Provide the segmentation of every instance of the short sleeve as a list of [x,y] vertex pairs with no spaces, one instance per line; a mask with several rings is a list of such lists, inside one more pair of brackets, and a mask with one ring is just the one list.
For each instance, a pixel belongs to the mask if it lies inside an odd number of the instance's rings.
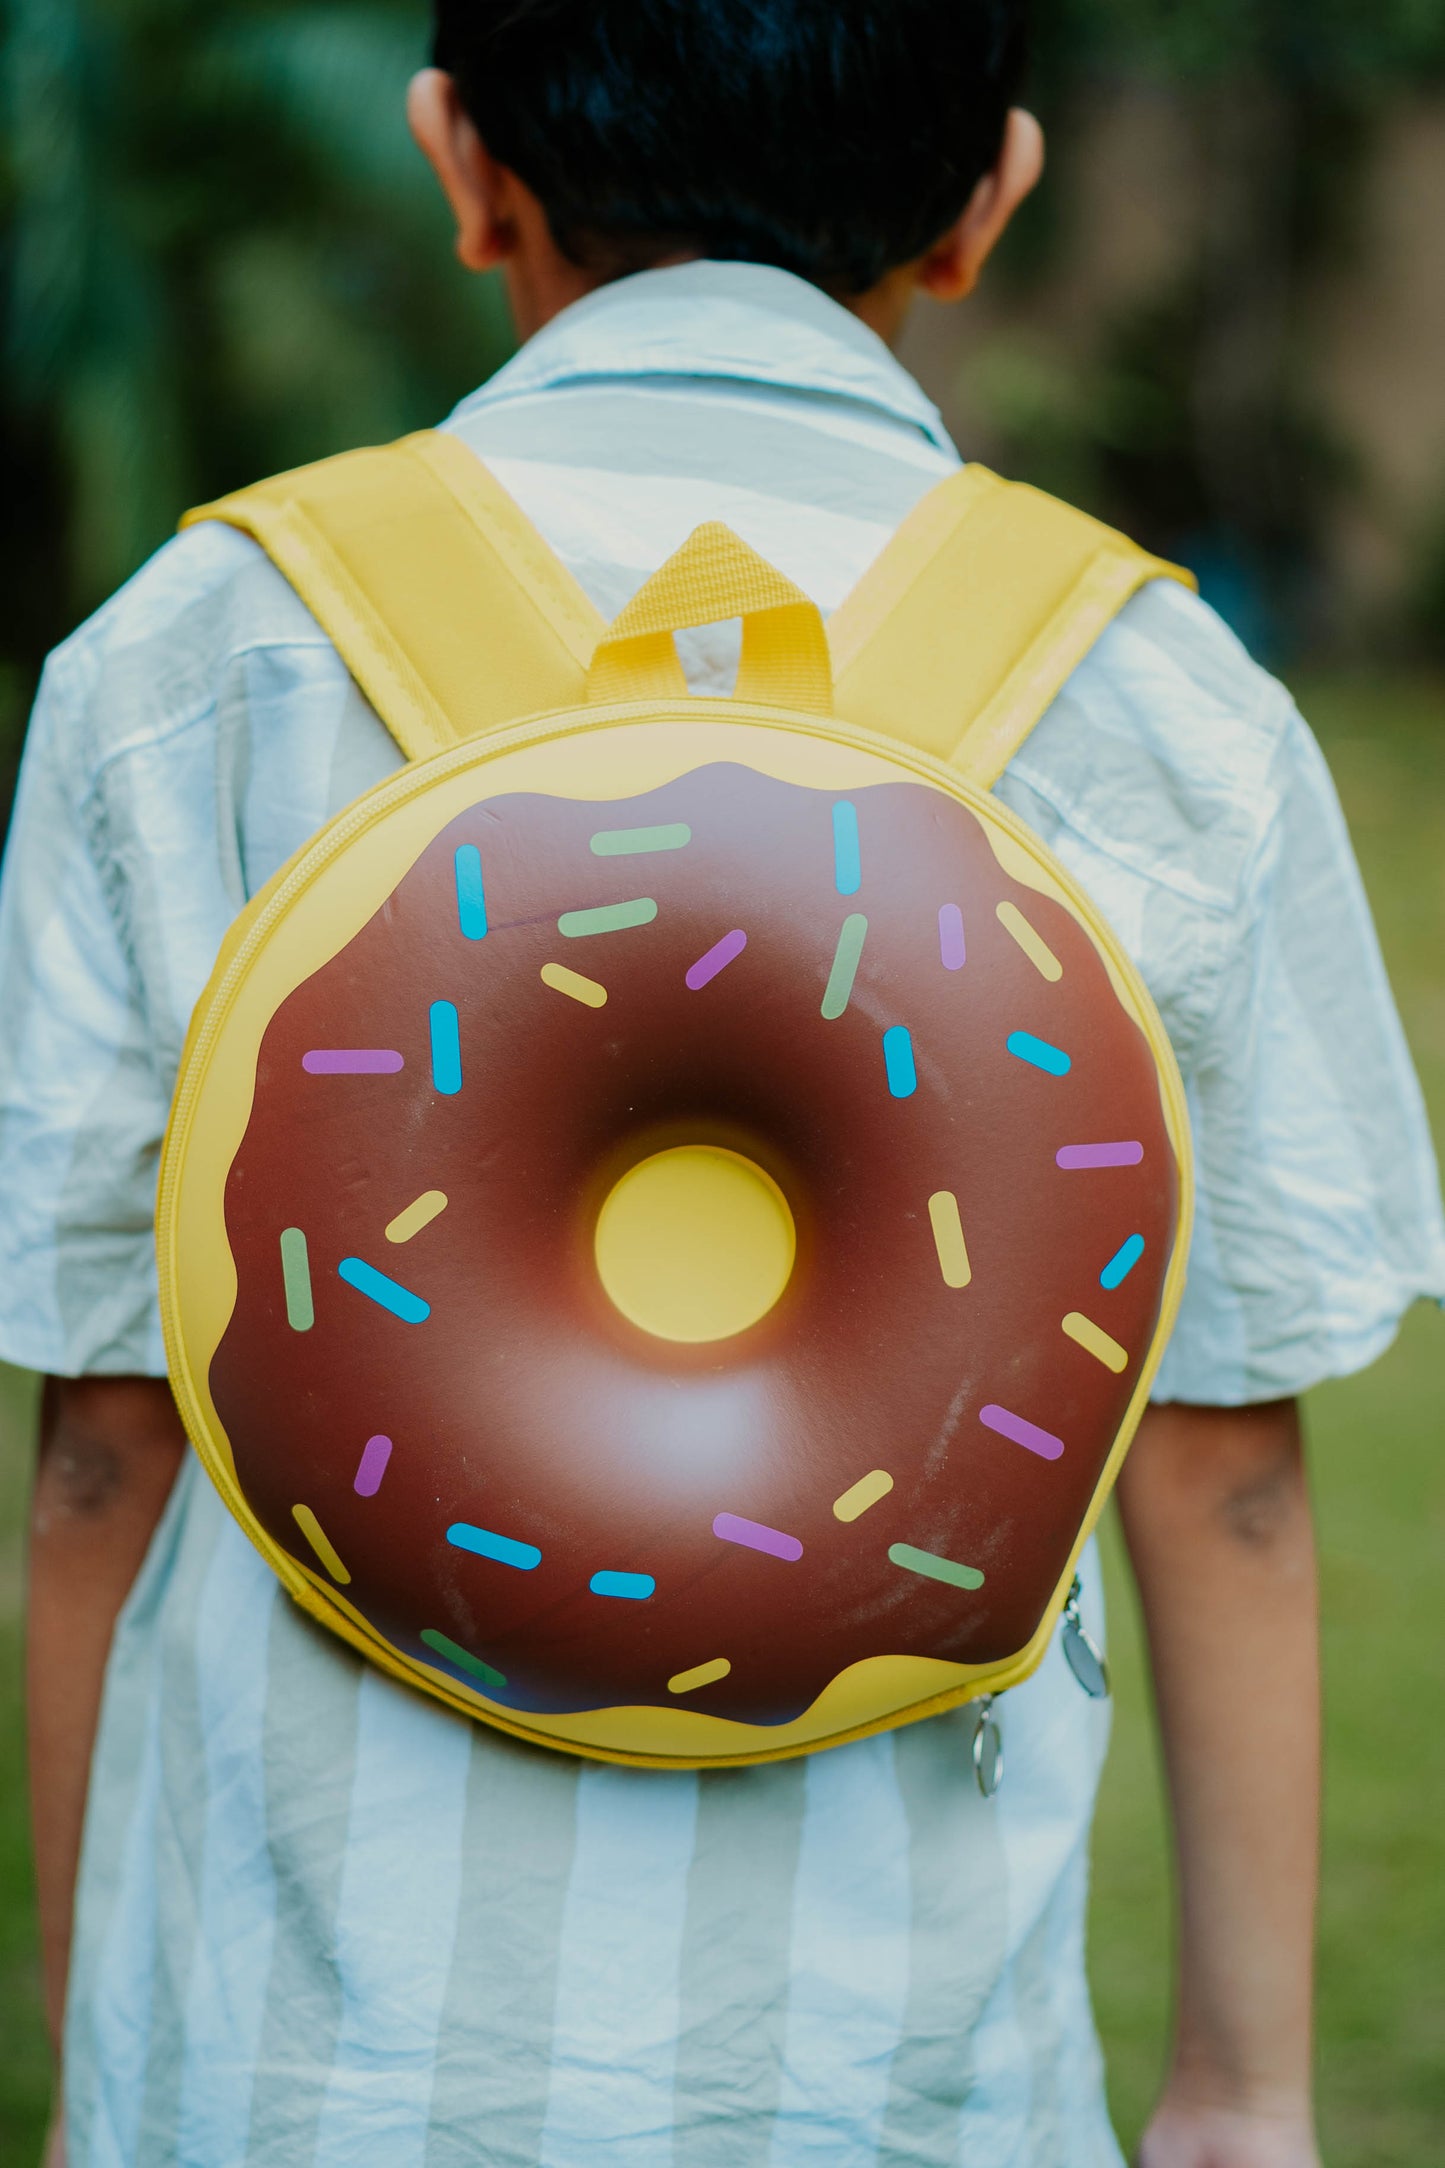
[[91,1372],[164,1374],[165,1363],[156,1308],[153,1215],[158,1157],[168,1097],[157,1075],[138,987],[112,910],[90,820],[89,782],[80,752],[80,725],[93,673],[85,648],[76,643],[51,659],[32,718],[0,891],[0,1359],[65,1376]]
[[1273,816],[1249,870],[1208,1021],[1190,1050],[1186,1078],[1196,1153],[1197,1209],[1185,1299],[1155,1387],[1154,1398],[1226,1406],[1284,1397],[1366,1365],[1390,1343],[1404,1312],[1419,1295],[1445,1299],[1445,1252],[1438,1175],[1424,1108],[1340,808],[1323,756],[1305,725],[1293,715],[1277,749]]

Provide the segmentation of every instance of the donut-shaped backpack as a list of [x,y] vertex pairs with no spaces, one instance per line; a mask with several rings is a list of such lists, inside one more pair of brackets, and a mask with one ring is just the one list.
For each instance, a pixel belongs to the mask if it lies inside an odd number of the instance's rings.
[[[1140,1414],[1178,1303],[1191,1209],[1184,1092],[1158,1015],[1122,946],[1078,884],[987,786],[1124,597],[1167,568],[1082,516],[970,466],[924,501],[827,628],[805,595],[722,526],[701,527],[609,627],[470,451],[433,434],[328,462],[203,510],[253,533],[318,617],[411,762],[334,818],[237,919],[192,1023],[163,1158],[157,1236],[171,1377],[191,1439],[230,1510],[300,1605],[393,1675],[507,1732],[576,1754],[669,1767],[740,1763],[811,1751],[1002,1689],[1038,1664]],[[689,696],[671,633],[734,617],[744,628],[736,694]]]

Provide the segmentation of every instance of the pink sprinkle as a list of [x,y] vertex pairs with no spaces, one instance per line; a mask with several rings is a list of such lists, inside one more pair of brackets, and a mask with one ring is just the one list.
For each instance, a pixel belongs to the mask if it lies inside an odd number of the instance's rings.
[[730,1513],[720,1513],[713,1521],[713,1533],[721,1539],[789,1561],[795,1561],[802,1556],[803,1546],[798,1539],[770,1527]]
[[1061,1439],[996,1404],[988,1404],[979,1411],[982,1424],[1013,1442],[1048,1460],[1057,1460],[1065,1449]]
[[1139,1165],[1144,1155],[1142,1143],[1136,1141],[1116,1142],[1065,1146],[1056,1153],[1056,1163],[1061,1169],[1075,1170]]
[[302,1064],[304,1071],[313,1074],[392,1074],[400,1071],[404,1065],[402,1053],[387,1049],[314,1049],[303,1055]]
[[945,968],[951,971],[961,968],[967,959],[963,921],[960,906],[950,903],[941,907],[938,914],[939,938],[941,959]]
[[699,990],[715,977],[742,952],[747,942],[746,933],[740,929],[734,929],[725,935],[698,959],[685,973],[685,984],[691,990]]
[[392,1442],[388,1436],[378,1434],[368,1440],[362,1454],[354,1482],[356,1494],[366,1497],[374,1497],[380,1486],[392,1453]]

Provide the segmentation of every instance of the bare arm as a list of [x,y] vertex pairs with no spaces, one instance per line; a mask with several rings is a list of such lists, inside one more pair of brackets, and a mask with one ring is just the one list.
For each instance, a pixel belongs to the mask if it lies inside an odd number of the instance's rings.
[[1176,1838],[1180,1912],[1177,2028],[1171,2072],[1140,2151],[1141,2168],[1317,2168],[1310,2101],[1313,1940],[1318,1853],[1320,1725],[1315,1549],[1298,1409],[1293,1401],[1233,1410],[1173,1406],[1150,1410],[1121,1479],[1119,1499],[1148,1634]]
[[29,1764],[46,2018],[58,2052],[68,1963],[74,1892],[90,1763],[105,1667],[115,1621],[138,1571],[176,1475],[186,1441],[166,1382],[133,1377],[47,1381],[42,1403],[39,1455],[30,1524],[27,1671]]

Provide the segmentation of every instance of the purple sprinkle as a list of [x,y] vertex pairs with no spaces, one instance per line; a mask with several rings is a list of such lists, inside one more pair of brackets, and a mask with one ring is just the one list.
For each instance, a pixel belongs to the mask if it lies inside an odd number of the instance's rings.
[[302,1058],[303,1069],[310,1074],[392,1074],[400,1071],[404,1065],[402,1053],[388,1049],[338,1049],[325,1048],[308,1051]]
[[1139,1165],[1144,1155],[1142,1144],[1136,1140],[1105,1143],[1073,1145],[1062,1147],[1056,1154],[1056,1163],[1061,1169],[1076,1170]]
[[747,935],[742,929],[734,929],[725,935],[698,959],[685,973],[685,984],[691,990],[699,990],[708,983],[742,952],[747,943]]
[[388,1436],[377,1434],[368,1440],[362,1454],[354,1482],[355,1493],[364,1497],[372,1497],[378,1492],[392,1452],[392,1442]]
[[1039,1456],[1049,1460],[1057,1460],[1064,1451],[1063,1440],[996,1404],[988,1404],[980,1410],[980,1420],[983,1425]]
[[713,1533],[721,1539],[789,1561],[795,1561],[803,1555],[803,1545],[798,1539],[770,1527],[730,1513],[720,1513],[713,1521]]
[[966,947],[962,914],[959,905],[950,903],[941,907],[938,914],[940,953],[944,968],[953,971],[962,967],[966,960]]

